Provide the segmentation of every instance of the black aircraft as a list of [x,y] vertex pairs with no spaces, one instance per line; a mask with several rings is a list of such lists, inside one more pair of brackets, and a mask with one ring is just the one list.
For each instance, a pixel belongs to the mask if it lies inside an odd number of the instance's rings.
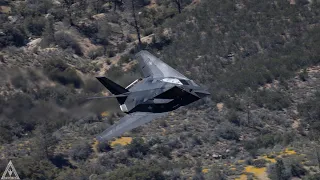
[[143,78],[136,80],[125,88],[105,77],[96,77],[113,95],[112,96],[98,97],[94,97],[90,99],[109,98],[116,98],[120,105],[120,109],[127,114],[119,121],[107,129],[96,138],[99,141],[109,140],[115,137],[119,136],[125,132],[147,123],[156,118],[163,116],[168,112],[189,104],[211,94],[210,93],[162,61],[147,51],[143,50],[136,54],[136,58],[138,61],[143,77]]

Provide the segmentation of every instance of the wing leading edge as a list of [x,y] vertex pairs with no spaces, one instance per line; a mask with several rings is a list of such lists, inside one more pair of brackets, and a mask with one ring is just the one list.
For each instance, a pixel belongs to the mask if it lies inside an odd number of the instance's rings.
[[169,77],[173,77],[181,79],[187,79],[188,81],[188,78],[183,75],[153,55],[147,51],[144,50],[137,53],[136,57],[138,60],[140,68],[144,77],[162,78]]
[[97,140],[100,141],[104,141],[112,139],[114,137],[115,137],[119,136],[125,132],[126,132],[142,125],[151,121],[155,119],[163,116],[167,114],[168,113],[151,113],[141,112],[137,112],[135,113],[129,114],[125,116],[121,119],[118,122],[107,129],[98,136],[97,135]]

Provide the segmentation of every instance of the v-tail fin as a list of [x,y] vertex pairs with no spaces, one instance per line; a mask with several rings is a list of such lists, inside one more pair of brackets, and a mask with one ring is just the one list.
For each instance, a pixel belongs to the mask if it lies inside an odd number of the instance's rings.
[[116,83],[109,79],[105,77],[96,77],[112,94],[117,95],[113,97],[116,97],[120,105],[124,103],[127,97],[126,95],[122,96],[117,96],[120,95],[124,94],[130,91],[128,91],[128,90]]

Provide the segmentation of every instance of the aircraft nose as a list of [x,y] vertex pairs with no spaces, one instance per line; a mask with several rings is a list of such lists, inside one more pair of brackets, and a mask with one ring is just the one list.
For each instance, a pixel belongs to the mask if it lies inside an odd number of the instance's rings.
[[208,91],[204,90],[198,90],[194,92],[201,98],[211,95]]

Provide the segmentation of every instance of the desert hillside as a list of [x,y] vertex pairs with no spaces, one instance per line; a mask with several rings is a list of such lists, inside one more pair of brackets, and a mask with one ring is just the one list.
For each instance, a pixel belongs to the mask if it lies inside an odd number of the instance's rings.
[[[272,1],[234,0],[48,0],[1,0],[0,5],[0,173],[4,170],[11,159],[21,179],[87,179],[94,180],[145,179],[244,180],[248,179],[269,180],[320,180],[320,0],[276,0]],[[126,133],[122,137],[109,142],[99,143],[93,138],[124,116],[115,99],[87,101],[87,97],[111,94],[94,77],[105,76],[124,86],[141,77],[134,55],[141,49],[147,49],[165,62],[210,91],[211,96],[172,112],[167,116]]]

